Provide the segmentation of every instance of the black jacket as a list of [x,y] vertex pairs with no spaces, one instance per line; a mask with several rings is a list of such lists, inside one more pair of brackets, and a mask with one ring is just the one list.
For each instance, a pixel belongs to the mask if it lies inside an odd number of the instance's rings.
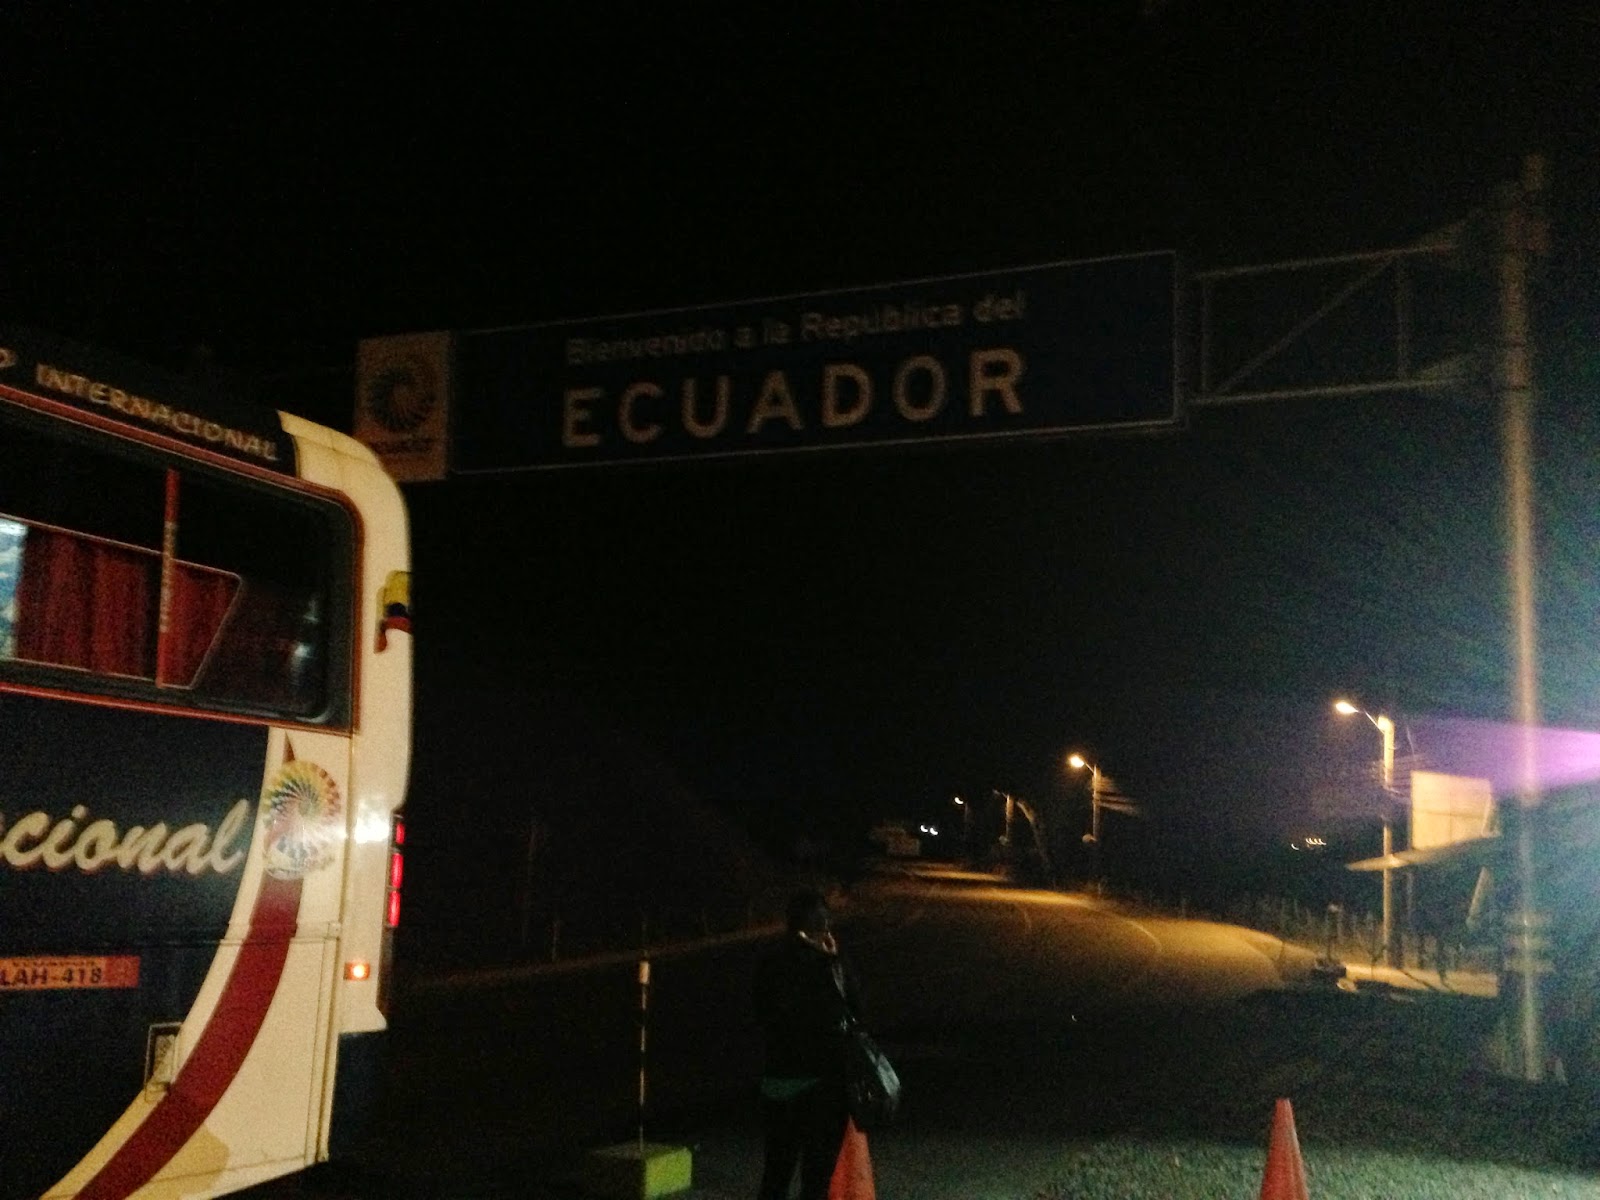
[[844,1074],[845,1031],[850,1017],[860,1017],[859,993],[854,976],[842,958],[813,947],[792,933],[761,957],[754,977],[754,1008],[765,1035],[765,1076],[780,1078],[815,1078],[842,1082]]

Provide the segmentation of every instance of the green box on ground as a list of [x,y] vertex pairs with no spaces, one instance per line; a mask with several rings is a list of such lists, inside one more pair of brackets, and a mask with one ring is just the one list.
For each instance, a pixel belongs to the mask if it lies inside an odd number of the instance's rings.
[[690,1148],[652,1143],[629,1142],[599,1149],[589,1153],[578,1173],[577,1181],[586,1193],[607,1200],[651,1200],[685,1191],[692,1187],[692,1157]]

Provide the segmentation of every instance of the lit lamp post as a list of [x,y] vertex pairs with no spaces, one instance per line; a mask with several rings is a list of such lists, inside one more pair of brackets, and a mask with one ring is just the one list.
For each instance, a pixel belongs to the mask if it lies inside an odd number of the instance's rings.
[[1101,773],[1097,766],[1089,763],[1078,753],[1072,753],[1067,760],[1068,765],[1075,770],[1087,769],[1090,773],[1091,795],[1091,830],[1083,840],[1092,847],[1095,880],[1099,881],[1101,821]]
[[1393,874],[1388,862],[1393,853],[1392,823],[1389,809],[1393,780],[1395,748],[1395,726],[1390,718],[1381,714],[1374,716],[1347,701],[1341,700],[1334,703],[1335,710],[1342,715],[1362,715],[1379,730],[1382,739],[1381,784],[1384,794],[1382,813],[1382,854],[1385,861],[1381,874],[1382,911],[1381,940],[1385,965],[1392,967],[1400,966],[1398,950],[1393,937]]
[[970,830],[971,806],[959,796],[953,796],[953,804],[961,810],[963,831],[962,848],[964,858],[971,859]]

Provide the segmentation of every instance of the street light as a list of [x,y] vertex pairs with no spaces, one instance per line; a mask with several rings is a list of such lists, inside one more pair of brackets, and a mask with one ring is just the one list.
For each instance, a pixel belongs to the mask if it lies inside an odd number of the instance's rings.
[[1091,831],[1083,840],[1097,846],[1100,840],[1101,824],[1100,794],[1101,772],[1097,767],[1089,763],[1079,753],[1073,753],[1067,758],[1068,765],[1075,770],[1089,770],[1091,782]]
[[970,836],[971,814],[971,806],[959,796],[953,796],[953,804],[961,810],[963,822],[963,832],[962,847],[964,857],[971,858]]
[[1393,783],[1395,748],[1395,726],[1390,718],[1382,714],[1375,716],[1345,700],[1338,700],[1333,706],[1340,715],[1362,715],[1379,731],[1382,739],[1381,783],[1385,796],[1382,808],[1382,853],[1384,861],[1381,889],[1382,897],[1381,940],[1386,966],[1400,967],[1398,950],[1393,937],[1393,878],[1389,861],[1393,854],[1392,822],[1389,806]]
[[1092,864],[1096,887],[1100,885],[1101,794],[1102,774],[1098,767],[1085,760],[1081,754],[1074,752],[1067,759],[1068,766],[1075,770],[1088,770],[1090,774],[1091,794],[1091,831],[1082,839],[1092,847]]

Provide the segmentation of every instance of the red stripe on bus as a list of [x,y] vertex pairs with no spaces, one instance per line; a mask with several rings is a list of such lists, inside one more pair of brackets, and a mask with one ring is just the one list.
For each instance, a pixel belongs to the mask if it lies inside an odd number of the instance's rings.
[[249,930],[212,1017],[176,1080],[144,1121],[78,1194],[78,1200],[123,1200],[155,1176],[176,1155],[210,1115],[235,1077],[255,1040],[277,990],[297,922],[303,881],[264,878],[253,910]]

